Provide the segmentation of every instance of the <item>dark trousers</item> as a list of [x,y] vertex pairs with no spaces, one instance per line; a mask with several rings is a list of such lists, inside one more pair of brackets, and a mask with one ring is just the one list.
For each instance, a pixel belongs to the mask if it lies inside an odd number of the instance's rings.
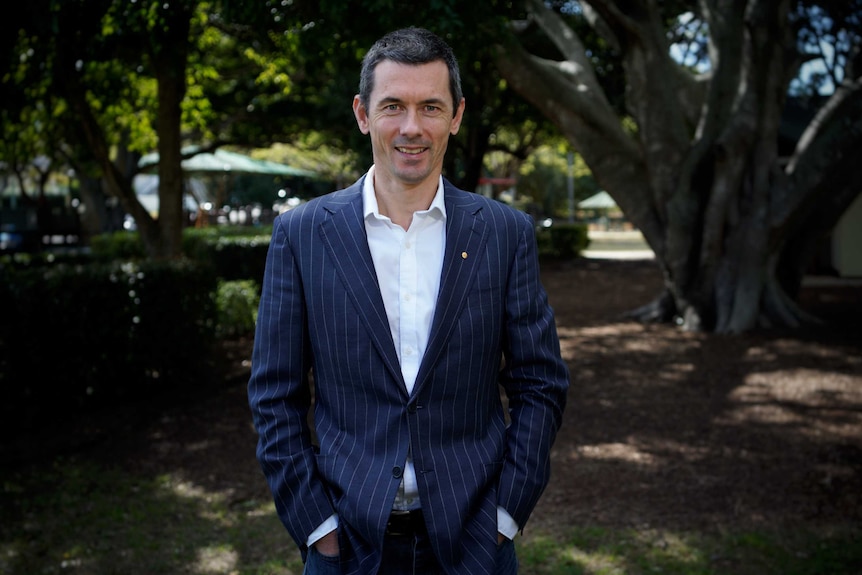
[[[409,517],[393,517],[388,527],[384,541],[383,558],[378,575],[444,575],[443,569],[439,566],[430,544],[430,540],[420,515],[415,513]],[[309,553],[303,575],[341,575],[338,557],[326,557],[312,548]],[[495,575],[517,575],[518,564],[513,541],[506,539],[497,549]]]

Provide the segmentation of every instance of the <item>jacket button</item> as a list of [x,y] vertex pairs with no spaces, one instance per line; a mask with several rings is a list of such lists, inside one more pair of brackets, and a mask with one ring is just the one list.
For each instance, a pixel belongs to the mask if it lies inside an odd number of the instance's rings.
[[412,403],[408,405],[408,413],[412,414],[416,413],[417,409],[417,407],[415,403]]
[[396,479],[400,479],[403,475],[403,471],[401,467],[397,466],[396,466],[394,467],[393,468],[393,475]]

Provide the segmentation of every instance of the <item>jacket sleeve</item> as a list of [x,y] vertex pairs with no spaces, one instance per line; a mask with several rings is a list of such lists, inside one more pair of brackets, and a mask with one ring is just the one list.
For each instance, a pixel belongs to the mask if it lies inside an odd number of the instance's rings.
[[519,219],[518,245],[510,273],[505,306],[506,337],[504,343],[504,365],[499,377],[508,397],[511,422],[507,430],[505,459],[499,485],[498,504],[506,509],[522,530],[550,478],[550,451],[561,423],[569,384],[569,372],[561,356],[554,315],[540,280],[535,232],[528,217]]
[[267,257],[257,321],[248,396],[254,424],[259,435],[257,457],[273,495],[278,515],[297,545],[304,551],[307,538],[316,528],[335,512],[316,468],[312,435],[308,421],[311,398],[309,375],[311,367],[308,321],[303,292],[303,281],[290,239],[291,225],[298,225],[297,218],[286,218],[289,213],[276,219]]

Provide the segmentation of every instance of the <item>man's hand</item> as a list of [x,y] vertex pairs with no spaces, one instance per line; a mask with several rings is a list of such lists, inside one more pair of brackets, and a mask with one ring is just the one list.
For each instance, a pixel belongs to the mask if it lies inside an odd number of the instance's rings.
[[337,535],[337,531],[333,530],[314,543],[315,547],[320,554],[330,556],[338,556],[340,553],[340,549]]
[[503,542],[506,538],[503,534],[498,532],[498,540],[497,542],[498,546],[503,543]]

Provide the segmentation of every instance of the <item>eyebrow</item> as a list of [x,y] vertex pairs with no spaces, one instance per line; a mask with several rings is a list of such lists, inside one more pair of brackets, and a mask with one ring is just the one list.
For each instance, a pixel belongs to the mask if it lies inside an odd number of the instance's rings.
[[[418,103],[421,105],[435,105],[442,108],[446,106],[446,101],[438,98],[429,98]],[[394,97],[385,97],[380,100],[379,105],[382,106],[386,106],[395,103],[400,103],[404,100]]]

